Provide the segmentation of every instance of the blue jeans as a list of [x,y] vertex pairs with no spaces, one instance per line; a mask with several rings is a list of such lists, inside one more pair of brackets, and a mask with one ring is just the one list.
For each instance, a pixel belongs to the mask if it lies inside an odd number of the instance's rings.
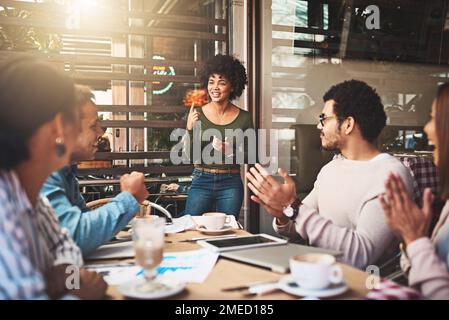
[[238,218],[243,200],[243,185],[241,180],[240,173],[224,173],[217,174],[213,173],[203,172],[197,169],[194,169],[192,183],[189,191],[185,210],[185,214],[196,215],[200,215],[206,212],[221,212],[233,215]]

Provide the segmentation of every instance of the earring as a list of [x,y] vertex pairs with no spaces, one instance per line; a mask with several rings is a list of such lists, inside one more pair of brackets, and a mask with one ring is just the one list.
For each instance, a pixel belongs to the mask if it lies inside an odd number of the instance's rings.
[[57,137],[55,141],[56,145],[56,154],[58,157],[62,157],[65,154],[66,150],[65,144],[63,139],[61,137]]

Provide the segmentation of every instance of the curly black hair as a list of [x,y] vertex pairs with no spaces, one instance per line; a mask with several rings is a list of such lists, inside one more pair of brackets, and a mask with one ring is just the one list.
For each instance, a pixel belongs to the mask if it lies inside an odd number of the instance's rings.
[[246,71],[241,61],[234,57],[229,55],[223,55],[219,54],[206,61],[201,71],[200,77],[201,85],[203,88],[207,89],[209,78],[212,74],[219,74],[224,76],[230,81],[232,89],[230,95],[230,100],[234,100],[236,98],[241,96],[245,87],[248,83]]
[[348,117],[353,117],[360,128],[363,138],[369,142],[374,143],[382,130],[385,126],[387,117],[381,100],[375,89],[364,82],[352,79],[354,80],[345,81],[333,86],[324,94],[323,99],[324,102],[331,100],[335,101],[333,108],[340,124]]
[[50,65],[25,54],[19,54],[15,57],[2,61],[0,67],[0,169],[11,169],[29,158],[28,141],[42,125],[52,120],[58,113],[62,114],[64,120],[70,123],[76,120],[76,109],[74,84],[71,79]]

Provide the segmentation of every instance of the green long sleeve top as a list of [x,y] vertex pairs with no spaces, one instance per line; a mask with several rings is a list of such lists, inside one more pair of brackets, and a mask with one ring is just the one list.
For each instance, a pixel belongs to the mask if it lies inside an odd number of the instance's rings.
[[[256,160],[256,134],[254,130],[249,112],[240,109],[238,116],[231,122],[225,125],[218,125],[213,123],[208,119],[200,107],[199,112],[199,119],[195,124],[193,130],[189,130],[190,144],[190,158],[195,166],[212,169],[239,169],[242,163],[254,163]],[[226,142],[232,142],[233,154],[227,157],[220,152],[212,148],[213,135],[224,142],[227,136]],[[203,151],[212,156],[214,151],[216,153],[214,159],[219,160],[212,163],[205,163],[203,155]],[[200,153],[195,154],[193,144],[201,141]],[[217,131],[210,131],[207,129],[213,129]],[[243,130],[239,135],[239,129]],[[194,132],[198,134],[194,137]]]

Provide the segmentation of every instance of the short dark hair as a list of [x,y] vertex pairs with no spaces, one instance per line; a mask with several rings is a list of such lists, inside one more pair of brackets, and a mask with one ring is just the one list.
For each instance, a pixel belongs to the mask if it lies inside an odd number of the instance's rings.
[[207,89],[209,77],[214,74],[219,74],[225,76],[229,80],[231,84],[232,90],[230,94],[230,100],[234,100],[236,98],[241,96],[245,87],[248,83],[246,71],[241,61],[234,57],[229,55],[223,55],[219,54],[206,61],[201,71],[200,79],[202,87]]
[[363,138],[373,144],[385,126],[387,118],[380,98],[375,89],[366,84],[365,82],[356,80],[348,80],[333,86],[324,94],[323,98],[324,102],[331,100],[335,100],[334,111],[340,124],[348,117],[353,117],[360,128]]
[[439,86],[435,102],[436,102],[435,122],[437,139],[438,155],[438,170],[441,195],[443,199],[449,199],[449,83],[446,83]]
[[27,142],[40,127],[54,118],[60,112],[64,121],[73,122],[75,118],[75,97],[74,84],[72,80],[49,64],[38,60],[28,55],[19,54],[14,57],[4,60],[0,65],[0,169],[11,169],[29,158]]

